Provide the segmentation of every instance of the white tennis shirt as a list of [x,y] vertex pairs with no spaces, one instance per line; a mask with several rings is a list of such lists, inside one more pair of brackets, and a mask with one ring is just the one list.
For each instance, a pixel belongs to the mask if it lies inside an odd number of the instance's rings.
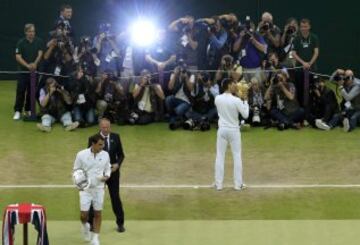
[[217,110],[219,118],[218,124],[219,128],[230,128],[237,129],[240,127],[239,116],[239,112],[244,119],[248,118],[249,114],[249,106],[247,101],[244,101],[239,98],[234,96],[230,93],[224,92],[224,93],[215,97],[215,103]]

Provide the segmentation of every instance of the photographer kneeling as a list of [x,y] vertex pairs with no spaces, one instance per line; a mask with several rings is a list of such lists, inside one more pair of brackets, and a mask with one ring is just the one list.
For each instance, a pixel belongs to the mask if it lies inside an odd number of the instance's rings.
[[343,98],[342,104],[342,112],[334,115],[327,125],[325,125],[329,127],[325,129],[328,130],[335,127],[340,123],[341,119],[343,119],[343,128],[345,132],[349,132],[353,130],[358,124],[360,120],[360,79],[355,78],[352,70],[347,70],[337,69],[333,74],[330,79],[332,81],[336,81],[339,86],[340,93]]
[[166,107],[169,114],[170,114],[169,127],[171,130],[175,130],[182,124],[183,118],[186,112],[190,109],[191,105],[191,93],[193,89],[195,81],[195,76],[190,74],[187,70],[187,67],[183,60],[179,60],[178,64],[179,64],[171,75],[170,80],[168,84],[168,88],[172,95],[166,97],[165,102]]
[[84,127],[94,125],[96,122],[95,116],[96,98],[94,82],[92,78],[88,75],[84,74],[83,69],[79,66],[72,83],[72,88],[71,92],[74,103],[73,110],[73,117],[74,121],[79,123],[81,127]]
[[131,113],[129,121],[130,123],[143,125],[148,124],[155,121],[160,119],[162,117],[163,109],[163,100],[166,98],[160,84],[153,84],[151,80],[151,75],[148,70],[144,70],[141,72],[141,76],[139,84],[136,84],[132,94],[137,106],[135,112]]
[[304,109],[300,107],[296,98],[296,90],[294,84],[288,81],[288,75],[283,71],[279,71],[276,75],[271,81],[271,85],[267,90],[265,94],[265,100],[269,101],[270,99],[271,103],[267,105],[272,118],[278,122],[277,126],[279,130],[283,130],[290,127],[298,129],[300,128],[300,122],[302,122],[304,118]]
[[327,87],[324,80],[317,76],[314,76],[314,83],[310,87],[310,113],[307,119],[310,124],[314,127],[325,130],[329,130],[331,128],[327,125],[332,117],[337,113],[339,113],[339,106],[334,91]]
[[213,84],[210,78],[210,74],[205,72],[203,73],[198,73],[195,80],[196,80],[192,94],[193,96],[193,104],[190,110],[185,114],[188,119],[183,125],[184,129],[192,130],[195,129],[199,129],[205,131],[210,129],[210,122],[214,120],[217,115],[217,111],[214,102],[216,96],[219,95],[219,87],[217,83]]
[[50,77],[51,78],[47,78],[46,83],[44,87],[40,89],[40,94],[39,99],[41,110],[43,114],[41,123],[38,123],[37,126],[41,131],[47,132],[51,132],[51,125],[56,121],[60,121],[64,126],[66,131],[70,131],[75,129],[79,126],[79,122],[73,122],[71,116],[70,108],[72,104],[72,100],[69,92],[65,90],[63,86],[61,86],[56,82],[54,78]]
[[102,75],[101,80],[97,83],[96,93],[98,97],[97,101],[96,106],[98,113],[98,118],[100,119],[104,117],[108,118],[111,122],[116,122],[119,124],[124,124],[128,119],[128,103],[125,94],[121,85],[117,82],[117,78],[111,70],[106,70]]

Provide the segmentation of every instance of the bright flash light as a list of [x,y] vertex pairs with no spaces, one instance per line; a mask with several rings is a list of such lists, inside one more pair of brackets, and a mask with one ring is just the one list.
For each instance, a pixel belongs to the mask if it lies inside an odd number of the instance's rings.
[[157,36],[156,30],[155,26],[151,21],[143,19],[140,19],[130,26],[131,37],[132,41],[133,42],[137,45],[145,47],[151,45],[156,40]]

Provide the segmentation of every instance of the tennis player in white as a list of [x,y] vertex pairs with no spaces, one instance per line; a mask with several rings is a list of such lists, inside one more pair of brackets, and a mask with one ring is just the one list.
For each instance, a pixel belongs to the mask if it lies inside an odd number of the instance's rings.
[[[85,241],[91,241],[91,245],[100,245],[99,237],[101,222],[101,211],[103,207],[105,181],[110,177],[111,172],[111,168],[109,154],[105,151],[103,151],[104,143],[104,138],[99,134],[90,137],[91,147],[81,151],[77,155],[74,164],[74,170],[79,169],[83,169],[86,173],[90,182],[90,187],[79,191],[80,201],[80,218],[82,225],[82,229]],[[88,218],[88,213],[91,203],[93,204],[94,212],[93,234],[91,239],[90,227],[87,222]]]
[[228,144],[230,144],[234,163],[234,189],[239,190],[243,189],[242,168],[241,145],[241,141],[239,117],[239,112],[245,120],[249,114],[249,107],[246,94],[245,93],[241,99],[232,95],[237,92],[236,84],[233,80],[227,79],[223,79],[222,85],[224,93],[215,97],[215,103],[219,117],[216,149],[217,147],[215,166],[215,186],[216,190],[222,190],[224,177],[224,166],[226,149]]

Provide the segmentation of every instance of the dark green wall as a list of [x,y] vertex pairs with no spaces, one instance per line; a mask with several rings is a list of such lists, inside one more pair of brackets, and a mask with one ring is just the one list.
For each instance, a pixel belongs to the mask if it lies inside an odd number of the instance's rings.
[[[167,23],[171,20],[185,14],[191,14],[197,17],[209,16],[222,13],[234,12],[243,19],[247,15],[251,15],[253,20],[258,20],[259,15],[264,11],[269,11],[273,13],[276,24],[282,27],[287,18],[291,16],[298,18],[306,17],[312,20],[313,31],[320,37],[320,48],[319,71],[329,74],[336,66],[349,67],[359,72],[360,42],[360,23],[357,17],[359,13],[360,2],[354,0],[350,1],[322,1],[308,0],[296,1],[282,0],[274,1],[252,0],[222,0],[189,0],[185,1],[177,0],[158,1],[150,0],[135,1],[131,0],[122,1],[112,0],[68,0],[73,7],[74,11],[73,25],[78,37],[83,34],[93,34],[97,25],[97,20],[105,20],[113,22],[120,26],[134,18],[137,13],[151,12],[157,19]],[[58,14],[58,8],[64,2],[59,0],[0,0],[0,70],[12,70],[16,69],[14,58],[14,48],[17,40],[23,36],[23,27],[26,22],[33,22],[36,26],[38,35],[46,40],[48,31],[51,29]],[[150,9],[150,11],[143,10]]]

